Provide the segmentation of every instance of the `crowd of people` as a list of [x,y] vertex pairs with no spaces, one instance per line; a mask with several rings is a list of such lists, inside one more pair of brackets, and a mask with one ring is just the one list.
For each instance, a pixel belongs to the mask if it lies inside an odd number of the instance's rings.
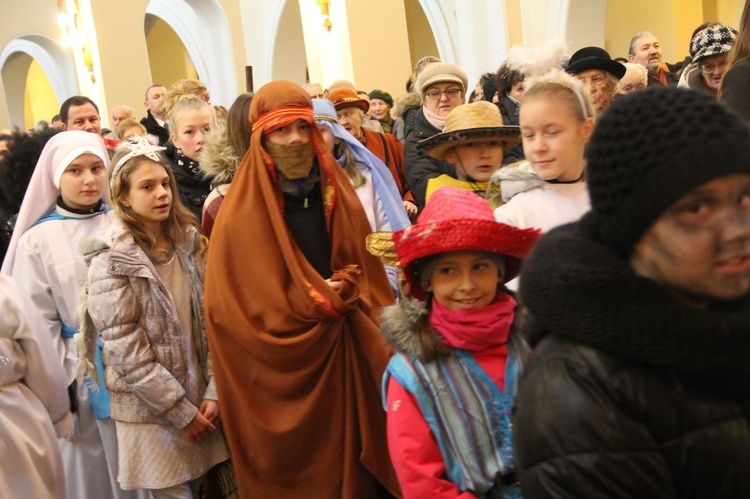
[[71,96],[60,107],[60,125],[0,135],[0,202],[2,253],[0,316],[0,496],[41,498],[386,497],[750,497],[750,150],[750,0],[738,30],[719,23],[704,23],[692,35],[689,59],[673,67],[664,62],[658,37],[647,30],[633,37],[627,59],[614,59],[602,47],[585,47],[570,55],[556,39],[541,47],[514,47],[498,71],[482,75],[473,91],[461,66],[430,56],[418,61],[401,97],[339,79],[328,86],[277,80],[238,97],[228,110],[212,104],[208,87],[192,78],[146,88],[143,120],[124,104],[112,108],[112,130],[102,130],[98,105],[86,96]]

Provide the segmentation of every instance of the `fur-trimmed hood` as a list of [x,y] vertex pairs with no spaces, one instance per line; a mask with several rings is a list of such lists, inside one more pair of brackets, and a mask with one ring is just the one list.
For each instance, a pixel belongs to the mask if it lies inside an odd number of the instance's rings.
[[219,121],[208,135],[200,156],[200,169],[213,186],[229,183],[231,182],[242,159],[228,141],[225,122]]
[[422,106],[422,99],[419,93],[415,92],[409,92],[396,99],[395,103],[391,110],[391,115],[394,120],[404,117],[409,109],[414,108],[418,108]]
[[491,177],[491,182],[500,184],[502,199],[506,203],[517,194],[545,184],[545,181],[541,180],[536,174],[528,161],[524,161],[514,165],[505,166],[497,170]]
[[[380,313],[381,321],[381,331],[387,344],[391,345],[397,350],[411,355],[415,357],[420,358],[421,347],[415,331],[417,322],[421,313],[425,308],[425,303],[421,301],[415,300],[407,297],[401,299],[398,303],[383,308]],[[442,342],[442,338],[439,337],[437,333],[433,332],[435,342]]]

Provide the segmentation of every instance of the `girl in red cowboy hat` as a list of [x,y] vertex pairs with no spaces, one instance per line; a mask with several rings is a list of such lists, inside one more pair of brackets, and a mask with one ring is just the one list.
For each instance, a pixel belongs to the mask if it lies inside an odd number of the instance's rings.
[[511,411],[524,343],[513,331],[516,302],[503,284],[517,275],[520,264],[541,233],[532,229],[520,229],[496,222],[488,204],[468,190],[445,186],[434,193],[416,225],[394,233],[395,249],[408,284],[408,296],[399,303],[383,309],[381,331],[397,352],[389,363],[383,382],[386,395],[387,427],[389,450],[404,497],[468,497],[502,491],[509,498],[518,494],[511,441]]

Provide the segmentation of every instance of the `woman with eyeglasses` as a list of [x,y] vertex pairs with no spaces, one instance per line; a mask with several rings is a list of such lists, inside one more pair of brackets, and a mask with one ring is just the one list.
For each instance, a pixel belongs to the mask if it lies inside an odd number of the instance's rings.
[[733,49],[727,54],[727,71],[723,78],[718,96],[721,101],[746,121],[750,123],[750,101],[747,90],[750,83],[750,0],[745,3],[740,22],[740,27]]
[[690,44],[690,53],[693,63],[684,71],[678,86],[687,87],[691,89],[709,93],[714,96],[718,94],[724,74],[727,68],[727,61],[728,55],[736,40],[737,32],[734,28],[718,23],[713,23],[695,32]]
[[404,144],[404,153],[406,177],[416,204],[420,211],[424,207],[426,188],[428,180],[444,174],[455,177],[455,167],[441,160],[431,158],[418,148],[418,142],[443,131],[446,117],[452,109],[464,103],[468,79],[465,71],[455,64],[444,62],[437,62],[426,67],[419,75],[416,87],[422,98],[422,106],[414,118],[413,129],[407,132]]

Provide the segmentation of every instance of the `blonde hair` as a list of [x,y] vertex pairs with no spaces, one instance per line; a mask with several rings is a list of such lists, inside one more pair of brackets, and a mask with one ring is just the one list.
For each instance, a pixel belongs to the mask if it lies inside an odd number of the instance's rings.
[[176,135],[177,127],[177,121],[182,112],[189,110],[209,109],[215,121],[215,112],[212,106],[208,103],[210,99],[207,87],[201,81],[190,79],[182,79],[171,86],[165,94],[163,104],[163,109],[166,116],[171,133]]
[[134,118],[127,118],[118,125],[116,129],[116,134],[118,138],[123,139],[123,134],[128,130],[132,128],[139,128],[139,135],[146,135],[147,131],[145,127],[138,121]]
[[545,74],[537,77],[527,77],[524,81],[525,92],[521,104],[536,97],[543,96],[553,96],[558,97],[568,102],[571,110],[579,122],[583,122],[588,118],[595,118],[595,113],[588,90],[579,79],[558,68],[554,68]]
[[[124,224],[127,229],[133,236],[136,243],[153,262],[164,263],[169,258],[169,251],[156,248],[156,236],[144,229],[141,216],[134,212],[131,207],[123,204],[123,197],[129,193],[132,185],[129,178],[140,164],[152,160],[144,156],[136,156],[126,161],[120,168],[110,168],[110,175],[116,170],[115,177],[110,179],[109,201],[116,215]],[[181,202],[177,185],[172,169],[160,155],[159,164],[164,167],[169,179],[169,184],[172,195],[172,205],[167,219],[162,222],[163,235],[173,245],[183,240],[187,232],[186,227],[192,227],[200,233],[200,227],[196,218]],[[207,240],[204,236],[200,236],[200,240],[193,253],[194,257],[203,258],[207,249]],[[112,164],[116,165],[122,157],[130,153],[130,149],[121,148],[112,159]]]

